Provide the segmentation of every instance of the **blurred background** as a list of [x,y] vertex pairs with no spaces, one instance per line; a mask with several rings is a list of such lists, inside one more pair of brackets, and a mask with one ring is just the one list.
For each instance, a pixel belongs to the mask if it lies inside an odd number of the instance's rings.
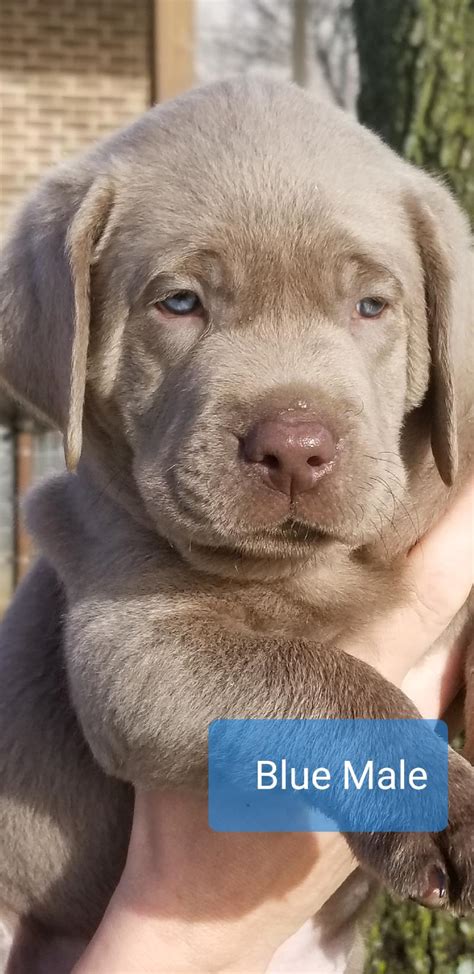
[[[0,237],[4,234],[14,208],[44,170],[133,119],[156,101],[167,99],[191,86],[241,72],[264,72],[290,79],[354,113],[406,157],[443,176],[474,219],[474,0],[0,0],[0,77],[2,104],[0,123]],[[59,434],[39,427],[0,393],[0,614],[32,558],[32,547],[21,521],[21,500],[26,490],[41,477],[64,466]],[[411,904],[399,905],[382,896],[368,942],[367,974],[474,974],[474,923],[432,913]]]

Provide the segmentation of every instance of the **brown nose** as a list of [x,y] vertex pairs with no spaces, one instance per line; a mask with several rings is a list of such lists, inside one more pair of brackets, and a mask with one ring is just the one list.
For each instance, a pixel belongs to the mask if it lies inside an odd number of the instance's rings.
[[283,414],[274,419],[269,419],[256,424],[247,434],[243,443],[243,454],[247,461],[258,466],[266,483],[274,489],[291,496],[297,495],[312,489],[323,475],[330,469],[329,465],[335,456],[336,449],[332,435],[327,429],[313,419],[297,417],[291,414]]

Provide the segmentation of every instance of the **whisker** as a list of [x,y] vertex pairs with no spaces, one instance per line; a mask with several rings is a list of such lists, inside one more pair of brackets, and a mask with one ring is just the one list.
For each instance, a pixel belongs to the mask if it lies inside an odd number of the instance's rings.
[[[399,504],[409,520],[414,532],[416,538],[420,538],[421,531],[419,521],[419,517],[417,509],[413,502],[410,498],[408,498],[405,490],[398,477],[390,470],[385,470],[386,475],[392,477],[403,494],[403,499],[401,496],[397,498]],[[413,516],[405,502],[405,498],[410,500]],[[414,517],[416,520],[416,524],[414,519]]]

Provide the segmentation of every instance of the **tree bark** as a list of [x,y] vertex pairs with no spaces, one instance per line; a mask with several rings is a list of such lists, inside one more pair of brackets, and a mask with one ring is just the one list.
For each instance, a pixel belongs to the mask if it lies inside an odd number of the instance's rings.
[[395,149],[417,164],[444,177],[474,222],[474,3],[470,0],[353,0],[353,11],[360,62],[361,86],[358,107],[360,120],[378,133]]

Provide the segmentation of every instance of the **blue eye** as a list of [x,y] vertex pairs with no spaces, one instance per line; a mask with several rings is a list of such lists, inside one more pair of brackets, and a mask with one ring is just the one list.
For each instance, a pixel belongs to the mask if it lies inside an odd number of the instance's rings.
[[379,316],[386,307],[386,303],[382,300],[371,297],[367,297],[360,300],[356,305],[356,312],[363,318],[375,318]]
[[192,314],[201,309],[201,303],[199,298],[193,291],[180,291],[170,295],[165,299],[159,302],[159,306],[171,314],[179,316],[184,316]]

